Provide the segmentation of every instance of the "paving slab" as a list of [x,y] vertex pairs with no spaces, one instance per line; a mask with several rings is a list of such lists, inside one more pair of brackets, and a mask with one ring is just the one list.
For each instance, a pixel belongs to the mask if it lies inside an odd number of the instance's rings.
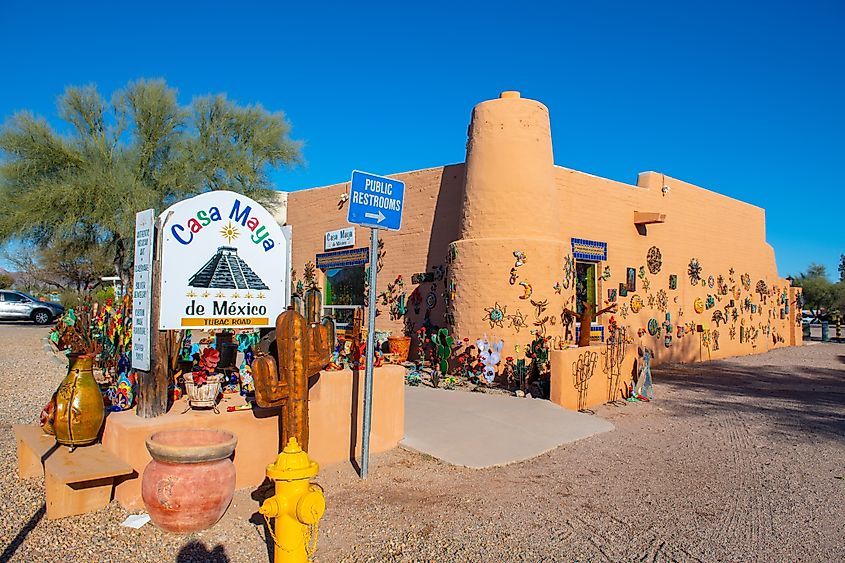
[[401,443],[405,447],[430,455],[451,464],[473,468],[500,466],[533,458],[564,444],[614,429],[610,422],[596,416],[567,410],[545,400],[417,387],[407,387],[405,399],[405,436]]

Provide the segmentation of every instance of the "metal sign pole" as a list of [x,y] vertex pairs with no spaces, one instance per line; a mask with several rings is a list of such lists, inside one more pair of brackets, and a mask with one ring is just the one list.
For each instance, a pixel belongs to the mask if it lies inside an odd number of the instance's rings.
[[368,327],[367,338],[366,363],[364,387],[362,449],[361,478],[366,479],[368,474],[369,446],[371,427],[372,395],[374,356],[376,305],[376,287],[378,264],[378,228],[371,228],[370,260],[369,273]]

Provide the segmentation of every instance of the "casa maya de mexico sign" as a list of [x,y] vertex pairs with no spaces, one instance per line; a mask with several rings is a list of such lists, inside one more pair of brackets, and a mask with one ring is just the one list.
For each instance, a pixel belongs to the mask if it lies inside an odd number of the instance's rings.
[[288,301],[290,262],[290,229],[280,227],[268,210],[248,197],[230,191],[212,191],[175,204],[159,215],[162,232],[160,329],[248,327],[255,328],[274,326],[276,317],[284,310]]

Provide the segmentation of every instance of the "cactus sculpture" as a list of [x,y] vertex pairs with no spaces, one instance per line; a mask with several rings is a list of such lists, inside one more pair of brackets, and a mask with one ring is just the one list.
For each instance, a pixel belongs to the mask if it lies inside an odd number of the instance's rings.
[[448,371],[448,360],[451,355],[454,342],[453,337],[448,334],[448,329],[442,328],[432,335],[431,340],[435,346],[437,355],[439,362],[439,367],[441,374],[445,376]]
[[282,418],[283,444],[293,436],[307,452],[309,434],[308,421],[308,378],[320,372],[329,362],[332,349],[326,325],[308,323],[300,313],[290,307],[276,319],[276,339],[278,363],[270,355],[264,354],[257,357],[253,365],[253,375],[258,405],[262,407],[282,407]]
[[501,359],[501,351],[504,345],[502,339],[501,341],[489,343],[485,334],[485,337],[476,341],[476,345],[479,352],[479,358],[484,367],[483,375],[488,384],[492,383],[496,374],[496,365],[498,365]]

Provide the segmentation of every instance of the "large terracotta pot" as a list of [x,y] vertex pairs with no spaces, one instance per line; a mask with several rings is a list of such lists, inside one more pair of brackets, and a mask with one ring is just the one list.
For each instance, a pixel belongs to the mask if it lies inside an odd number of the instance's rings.
[[70,355],[68,374],[61,383],[55,395],[55,413],[53,428],[57,441],[62,445],[75,446],[90,444],[97,440],[104,418],[104,407],[103,396],[93,375],[94,355]]
[[236,477],[235,466],[230,458],[237,444],[237,438],[229,432],[209,429],[179,429],[158,432],[147,438],[146,445],[153,459],[145,468],[142,479],[142,499],[153,523],[159,528],[176,533],[190,533],[211,527],[222,517],[232,500]]
[[401,363],[407,361],[411,343],[411,338],[406,336],[391,336],[387,338],[390,352],[397,355],[397,361]]

